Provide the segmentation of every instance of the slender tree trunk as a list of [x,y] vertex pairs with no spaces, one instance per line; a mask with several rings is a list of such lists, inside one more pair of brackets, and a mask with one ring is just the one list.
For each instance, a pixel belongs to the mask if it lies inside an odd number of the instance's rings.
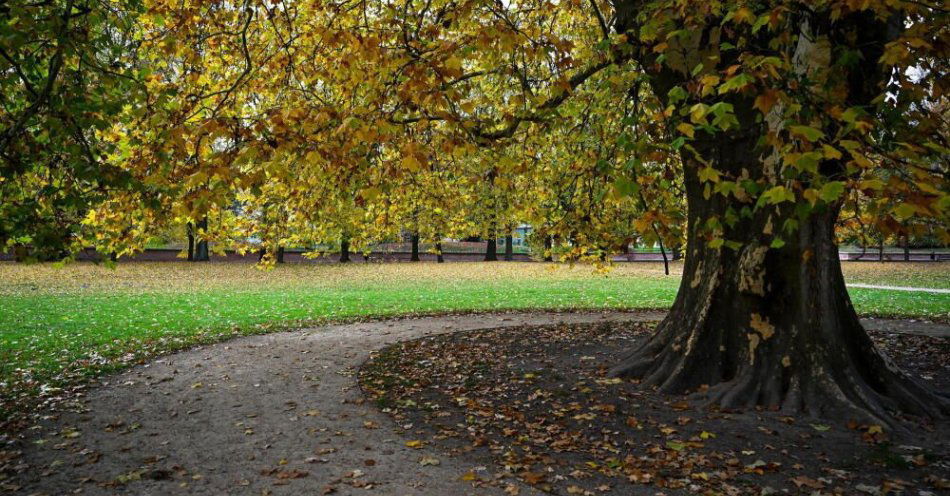
[[905,234],[903,238],[903,247],[904,261],[910,261],[910,255],[909,236]]
[[[194,261],[202,262],[205,261],[210,261],[210,257],[208,241],[203,238],[197,242],[194,257]],[[203,217],[196,225],[196,231],[203,233],[207,233],[208,221],[207,217]]]
[[411,239],[411,256],[410,261],[416,262],[420,261],[419,250],[419,234],[412,234]]
[[188,244],[187,261],[194,261],[195,249],[194,224],[190,222],[186,226],[187,232],[187,240]]
[[658,240],[658,245],[661,253],[664,266],[664,271],[665,275],[670,275],[669,267],[669,263],[665,249],[663,245],[662,240]]
[[504,261],[513,261],[513,237],[510,233],[505,236],[505,242]]
[[435,245],[437,259],[437,263],[444,263],[444,259],[443,255],[442,244],[441,242],[437,242]]
[[878,247],[879,259],[880,262],[885,262],[886,260],[885,256],[884,243],[884,237],[882,234],[881,240]]
[[341,241],[340,255],[339,262],[342,263],[347,263],[351,261],[349,247],[350,249],[350,243],[348,238],[344,237]]
[[553,246],[553,237],[549,235],[544,237],[544,249],[545,251],[543,260],[546,262],[553,262],[553,256],[552,252]]
[[283,246],[278,246],[276,253],[276,263],[281,264],[285,262],[284,258],[285,250]]

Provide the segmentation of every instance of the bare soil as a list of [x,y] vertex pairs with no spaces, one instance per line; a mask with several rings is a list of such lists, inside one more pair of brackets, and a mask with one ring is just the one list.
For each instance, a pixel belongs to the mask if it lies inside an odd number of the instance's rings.
[[[398,343],[375,354],[361,371],[361,384],[377,406],[398,424],[414,425],[416,437],[442,450],[511,473],[530,486],[556,494],[766,494],[777,492],[796,494],[947,494],[950,484],[950,422],[935,423],[905,418],[902,432],[842,419],[793,418],[767,411],[723,411],[707,408],[696,398],[663,396],[635,382],[607,378],[607,365],[617,362],[630,345],[650,334],[652,324],[627,323],[574,324],[465,332]],[[879,320],[869,326],[875,341],[899,366],[937,390],[950,394],[950,339],[944,330],[904,321],[893,326],[904,333],[886,331],[888,321]],[[932,335],[912,335],[908,331],[926,332]]]

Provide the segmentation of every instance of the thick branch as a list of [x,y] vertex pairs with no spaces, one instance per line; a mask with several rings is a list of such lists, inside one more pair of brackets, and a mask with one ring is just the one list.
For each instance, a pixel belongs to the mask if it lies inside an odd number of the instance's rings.
[[563,90],[548,99],[532,111],[520,115],[509,121],[507,125],[502,128],[491,131],[486,131],[480,126],[472,129],[471,134],[480,140],[491,141],[512,137],[523,122],[538,122],[543,120],[546,113],[558,107],[572,94],[574,90],[600,71],[615,64],[623,62],[627,57],[621,56],[611,58],[590,66],[575,75],[568,80],[569,90]]

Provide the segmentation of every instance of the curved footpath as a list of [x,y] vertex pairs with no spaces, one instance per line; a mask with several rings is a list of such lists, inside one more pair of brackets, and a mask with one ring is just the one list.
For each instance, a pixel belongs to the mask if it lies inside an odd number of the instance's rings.
[[[415,439],[412,426],[399,426],[362,399],[354,373],[371,352],[396,341],[455,331],[538,324],[660,320],[662,312],[586,312],[582,313],[515,313],[418,318],[329,326],[236,339],[171,355],[108,378],[85,397],[86,413],[65,413],[28,436],[42,441],[24,446],[20,478],[5,482],[0,489],[23,494],[231,494],[332,494],[423,495],[504,494],[501,488],[475,487],[459,478],[470,471],[489,479],[493,471],[424,447],[407,447],[406,442]],[[905,321],[892,330],[917,334],[950,335],[948,326]],[[887,320],[867,321],[868,328],[892,327]],[[519,494],[535,494],[522,486]]]

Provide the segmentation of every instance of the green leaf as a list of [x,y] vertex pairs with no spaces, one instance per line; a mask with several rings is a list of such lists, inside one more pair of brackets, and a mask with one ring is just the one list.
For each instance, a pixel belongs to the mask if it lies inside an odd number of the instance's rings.
[[667,441],[666,444],[667,448],[671,449],[675,451],[681,451],[686,448],[686,447],[685,443],[677,441]]
[[745,73],[741,73],[727,80],[719,86],[719,94],[724,94],[731,91],[739,91],[754,81],[753,77]]
[[794,125],[789,128],[792,134],[802,137],[810,142],[814,142],[820,140],[825,136],[822,131],[809,126],[799,125]]
[[668,92],[669,102],[674,103],[684,100],[689,96],[686,90],[679,86],[675,86]]
[[850,107],[841,114],[841,120],[850,123],[855,123],[860,116],[866,114],[860,107]]
[[894,208],[894,214],[897,219],[901,221],[905,220],[913,216],[916,212],[916,208],[912,205],[905,203],[903,203]]
[[613,182],[613,186],[620,195],[625,196],[632,196],[636,195],[639,190],[639,185],[635,182],[629,180],[625,178],[618,178]]
[[795,197],[794,193],[783,186],[776,186],[771,188],[761,195],[764,201],[770,204],[778,204],[787,201],[794,201]]
[[719,181],[720,177],[719,172],[711,166],[707,166],[699,170],[699,179],[703,182],[710,181],[715,183]]
[[845,184],[840,181],[833,181],[825,184],[821,189],[819,195],[821,199],[828,203],[832,203],[841,197],[845,189]]

